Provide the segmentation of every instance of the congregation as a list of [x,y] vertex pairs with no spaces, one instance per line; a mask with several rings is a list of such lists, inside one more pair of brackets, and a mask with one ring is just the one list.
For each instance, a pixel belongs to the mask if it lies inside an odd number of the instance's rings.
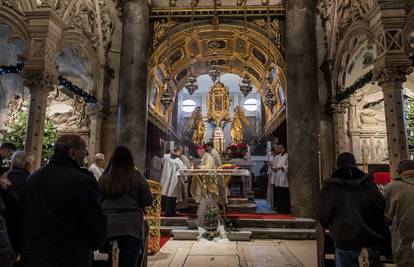
[[[89,169],[84,168],[84,161],[88,154],[85,143],[79,135],[62,135],[54,145],[54,154],[47,164],[37,170],[33,169],[34,156],[24,151],[17,151],[13,144],[3,143],[0,148],[1,173],[0,186],[0,266],[81,266],[92,266],[94,251],[102,248],[114,241],[118,242],[120,250],[119,267],[141,266],[145,229],[144,209],[152,204],[153,198],[146,179],[134,166],[133,156],[127,147],[117,147],[107,164],[103,154],[98,153]],[[399,175],[381,192],[375,184],[372,177],[359,169],[353,154],[346,152],[338,156],[336,169],[330,178],[326,179],[321,190],[317,220],[328,230],[335,245],[336,266],[351,267],[359,265],[361,250],[370,255],[371,266],[379,266],[380,247],[390,231],[393,257],[398,267],[414,266],[414,205],[411,200],[414,193],[414,160],[404,160],[400,162],[398,170]],[[189,179],[180,175],[180,170],[194,168],[211,170],[223,166],[220,156],[211,143],[197,147],[198,161],[189,160],[181,146],[176,146],[163,156],[161,149],[151,162],[150,178],[161,183],[162,195],[162,209],[165,216],[179,216],[175,204],[185,202],[191,197],[200,202],[201,188],[200,179]],[[271,156],[267,165],[269,177],[266,200],[280,213],[290,214],[287,150],[285,146],[279,145],[271,150]],[[221,188],[221,194],[217,193],[220,198],[226,198],[229,188]],[[223,184],[217,184],[218,192]]]

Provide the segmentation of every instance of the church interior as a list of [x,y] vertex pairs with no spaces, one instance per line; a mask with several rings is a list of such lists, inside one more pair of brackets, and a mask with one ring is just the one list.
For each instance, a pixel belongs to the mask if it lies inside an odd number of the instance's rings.
[[[116,146],[128,146],[134,157],[135,167],[147,178],[156,200],[148,213],[150,266],[201,266],[206,258],[218,266],[330,266],[327,250],[320,247],[321,234],[317,219],[318,194],[324,181],[335,169],[336,157],[343,152],[354,153],[358,168],[372,175],[380,189],[394,178],[400,160],[414,159],[414,2],[397,0],[56,0],[2,0],[0,4],[0,143],[11,142],[19,149],[33,153],[37,168],[47,163],[57,137],[66,134],[79,134],[86,143],[88,154],[86,165],[93,163],[95,154],[103,153],[108,161]],[[218,243],[213,254],[203,252],[209,244],[197,243],[200,233],[196,225],[200,204],[188,191],[186,203],[177,203],[178,217],[166,217],[161,211],[161,191],[160,178],[151,177],[153,157],[170,153],[178,144],[191,161],[182,174],[194,182],[199,177],[215,176],[215,184],[224,183],[224,193],[217,189],[222,206],[220,210],[230,243]],[[290,212],[286,214],[277,211],[269,200],[271,149],[281,144],[287,151]],[[219,154],[224,167],[216,166],[216,170],[197,171],[200,161],[199,150],[210,142]],[[274,255],[266,264],[266,253]],[[209,184],[204,184],[205,191],[209,194]]]

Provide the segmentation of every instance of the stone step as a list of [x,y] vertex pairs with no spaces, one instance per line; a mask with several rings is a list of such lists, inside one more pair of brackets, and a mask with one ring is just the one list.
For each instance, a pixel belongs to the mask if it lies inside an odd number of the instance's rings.
[[[198,240],[199,235],[199,231],[197,230],[183,229],[173,229],[171,232],[175,240]],[[241,230],[241,231],[226,233],[227,237],[230,241],[250,241],[251,235],[252,237],[252,233],[251,231]]]
[[[241,227],[260,228],[278,228],[301,229],[315,229],[315,220],[306,218],[284,219],[233,219],[229,216],[228,220],[236,221]],[[195,219],[190,219],[187,217],[161,217],[161,225],[166,226],[188,226],[194,224],[191,222]]]
[[[255,239],[274,239],[297,240],[315,240],[315,229],[299,229],[277,228],[241,228],[240,231],[244,233],[251,233],[250,238]],[[193,230],[188,227],[180,226],[179,227],[175,226],[161,226],[161,236],[174,236],[175,239],[182,240],[193,240],[197,239],[198,235],[198,230]]]
[[256,205],[254,202],[230,202],[227,206],[227,210],[229,211],[247,213],[255,213],[256,211],[257,206]]

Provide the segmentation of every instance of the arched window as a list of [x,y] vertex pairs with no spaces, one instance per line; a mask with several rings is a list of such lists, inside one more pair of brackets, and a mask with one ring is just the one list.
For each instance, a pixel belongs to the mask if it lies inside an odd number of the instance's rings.
[[188,100],[184,100],[182,106],[182,110],[185,112],[193,112],[196,107],[197,106],[195,101],[190,99],[186,99]]
[[251,98],[246,100],[245,100],[243,104],[244,109],[246,109],[248,111],[252,111],[252,112],[257,110],[257,100],[253,98]]

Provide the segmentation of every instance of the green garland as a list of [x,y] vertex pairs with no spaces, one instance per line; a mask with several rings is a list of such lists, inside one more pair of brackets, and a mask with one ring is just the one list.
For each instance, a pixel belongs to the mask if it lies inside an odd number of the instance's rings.
[[356,91],[357,90],[361,88],[365,85],[373,80],[373,75],[372,71],[370,71],[364,75],[355,82],[355,83],[341,91],[335,95],[335,98],[338,103],[348,98],[353,95]]
[[[98,102],[96,98],[81,88],[73,84],[62,76],[59,76],[58,79],[59,85],[66,87],[69,90],[76,95],[82,97],[85,101],[86,103],[90,103],[95,104]],[[6,74],[11,74],[20,73],[23,71],[24,63],[19,63],[16,65],[4,65],[0,66],[0,76]]]

